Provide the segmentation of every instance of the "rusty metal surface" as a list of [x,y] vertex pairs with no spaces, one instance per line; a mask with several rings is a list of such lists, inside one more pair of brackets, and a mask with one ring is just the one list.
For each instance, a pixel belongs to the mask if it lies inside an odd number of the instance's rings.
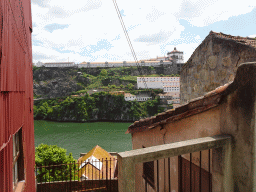
[[35,192],[34,157],[34,133],[33,110],[33,91],[32,60],[32,48],[31,35],[32,29],[31,8],[31,4],[30,0],[1,0],[0,3],[0,181],[0,191],[4,191],[6,192],[13,191],[12,177],[12,166],[13,156],[12,152],[13,144],[12,137],[18,130],[22,129],[22,138],[24,157],[25,187],[23,191]]

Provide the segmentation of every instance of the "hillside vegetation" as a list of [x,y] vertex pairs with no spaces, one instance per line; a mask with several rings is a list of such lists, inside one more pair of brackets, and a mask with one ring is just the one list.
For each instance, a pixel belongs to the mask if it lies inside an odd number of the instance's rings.
[[[105,91],[121,90],[135,94],[136,85],[137,81],[137,76],[141,76],[138,71],[136,67],[124,67],[103,69],[101,68],[48,68],[40,67],[42,68],[33,67],[34,89],[34,98],[54,98],[62,96],[67,96],[75,94],[85,93],[91,90],[100,88]],[[163,74],[156,74],[156,71],[154,67],[143,67],[142,69],[143,75],[148,76],[163,76]],[[179,76],[177,75],[169,74],[164,76]]]
[[101,92],[99,93],[95,93],[91,95],[86,94],[85,96],[77,98],[70,98],[72,97],[50,99],[38,100],[34,102],[34,118],[39,119],[61,121],[126,121],[134,121],[145,117],[152,116],[163,111],[163,108],[159,107],[160,101],[159,97],[153,100],[149,100],[144,102],[130,101],[125,101],[123,95],[112,95],[106,92]]

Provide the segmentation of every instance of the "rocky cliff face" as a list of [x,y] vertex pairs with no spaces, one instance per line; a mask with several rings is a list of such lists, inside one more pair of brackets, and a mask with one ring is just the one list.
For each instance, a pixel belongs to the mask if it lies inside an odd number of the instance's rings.
[[78,83],[85,83],[83,84],[89,83],[89,79],[80,76],[80,74],[76,72],[78,71],[67,69],[61,69],[63,68],[53,69],[45,68],[41,67],[43,68],[39,68],[33,72],[34,94],[43,98],[53,98],[57,97],[70,95],[73,92],[83,89],[83,87]]

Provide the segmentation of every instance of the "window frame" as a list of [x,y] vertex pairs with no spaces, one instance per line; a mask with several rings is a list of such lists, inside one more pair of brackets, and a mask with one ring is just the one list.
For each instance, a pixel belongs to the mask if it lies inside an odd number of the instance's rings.
[[15,191],[17,187],[19,182],[22,180],[24,180],[24,163],[23,154],[22,137],[22,129],[21,127],[13,136],[13,154],[12,165],[13,183],[13,190]]

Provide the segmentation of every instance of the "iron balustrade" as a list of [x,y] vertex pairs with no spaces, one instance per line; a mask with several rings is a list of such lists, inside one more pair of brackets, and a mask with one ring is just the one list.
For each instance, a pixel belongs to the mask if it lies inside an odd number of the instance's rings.
[[91,191],[95,190],[110,191],[118,191],[117,186],[117,178],[115,175],[117,160],[116,158],[110,159],[102,159],[96,160],[88,160],[81,162],[71,162],[64,164],[60,164],[50,165],[44,164],[43,166],[39,166],[35,167],[36,180],[38,192],[55,191]]

